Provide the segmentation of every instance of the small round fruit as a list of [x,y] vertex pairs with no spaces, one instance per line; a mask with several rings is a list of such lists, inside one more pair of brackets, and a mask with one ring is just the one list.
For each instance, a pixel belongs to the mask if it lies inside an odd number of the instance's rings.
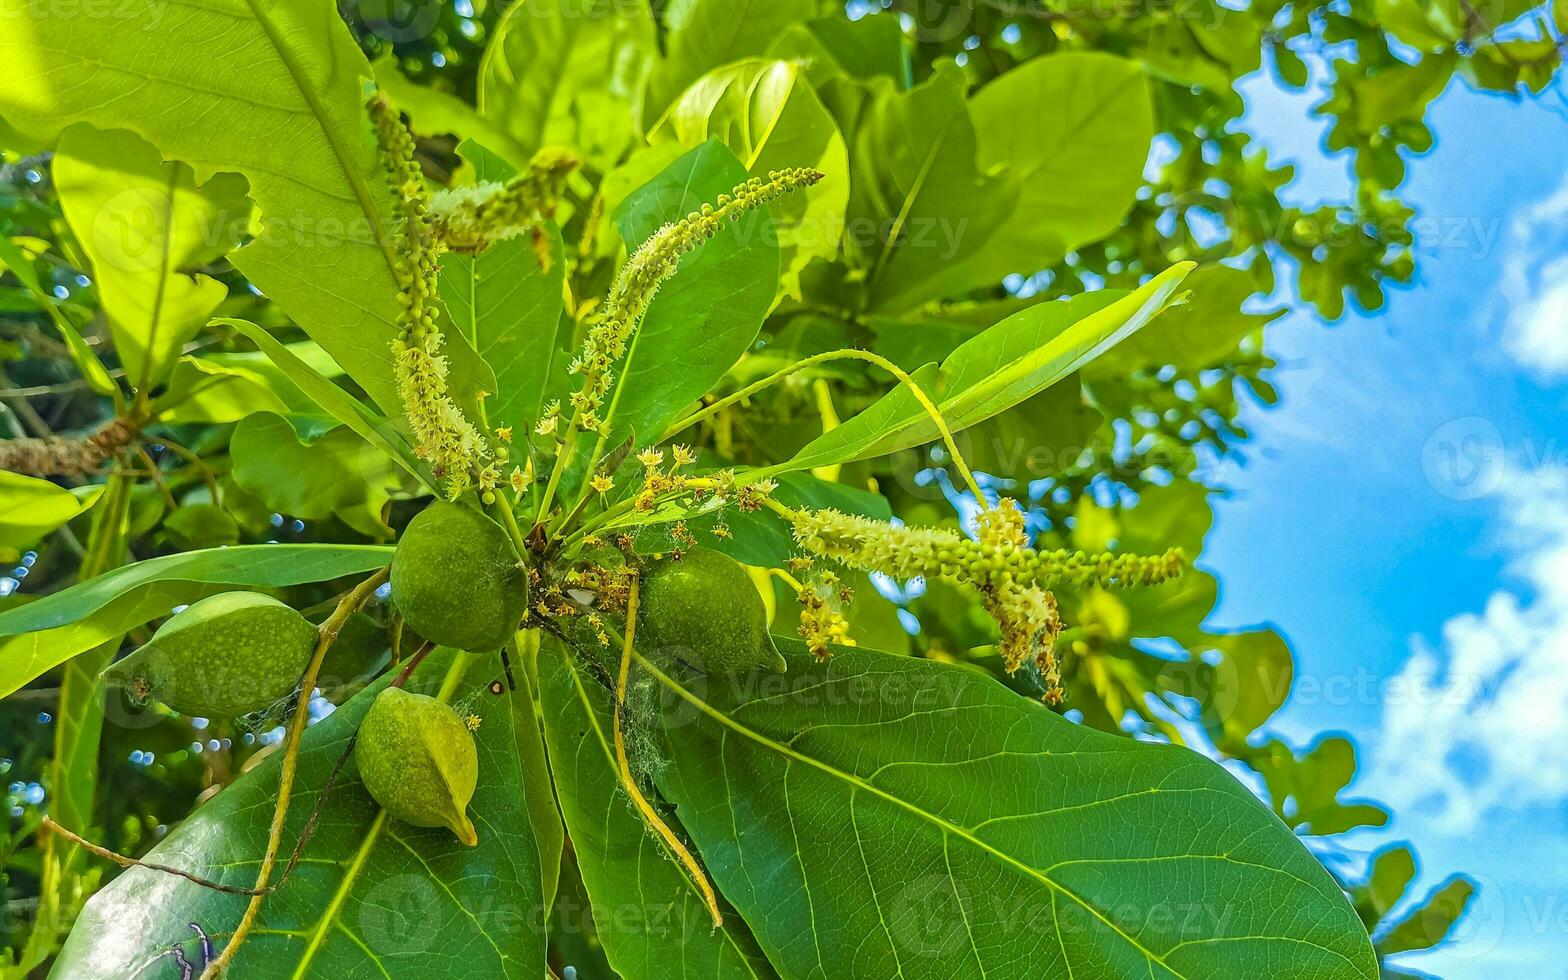
[[389,687],[380,693],[361,721],[354,752],[363,784],[372,797],[395,818],[419,827],[446,827],[468,846],[477,844],[477,833],[465,811],[477,785],[478,755],[472,735],[452,707],[438,699]]
[[143,647],[104,670],[106,681],[154,698],[183,714],[213,718],[234,717],[264,708],[294,691],[312,655],[317,636],[316,628],[294,609],[272,597],[252,592],[229,592],[197,601],[165,622]]
[[516,551],[504,530],[476,509],[439,500],[416,516],[401,536],[391,564],[391,596],[407,625],[421,636],[437,644],[470,651],[489,651],[509,643],[526,609],[528,594],[527,576]]
[[710,673],[737,674],[759,669],[782,673],[787,668],[768,631],[766,610],[758,590],[740,564],[717,551],[699,548],[685,552],[682,558],[661,560],[645,572],[641,584],[636,646],[645,653],[679,660]]

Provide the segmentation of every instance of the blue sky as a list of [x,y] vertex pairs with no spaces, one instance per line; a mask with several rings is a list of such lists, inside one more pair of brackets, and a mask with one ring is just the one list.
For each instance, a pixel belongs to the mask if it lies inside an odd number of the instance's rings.
[[[1561,976],[1568,949],[1568,576],[1568,303],[1568,90],[1560,83],[1537,100],[1511,101],[1454,84],[1431,108],[1436,148],[1413,162],[1402,193],[1422,221],[1416,284],[1392,294],[1384,309],[1325,324],[1301,303],[1269,329],[1283,403],[1244,415],[1254,435],[1244,464],[1229,463],[1219,477],[1235,494],[1220,503],[1205,557],[1223,585],[1215,626],[1273,622],[1293,641],[1299,688],[1273,727],[1299,745],[1330,729],[1351,733],[1361,747],[1362,774],[1354,789],[1396,807],[1389,829],[1350,836],[1347,846],[1365,852],[1396,839],[1415,841],[1426,887],[1459,870],[1473,874],[1484,890],[1454,945],[1405,963],[1442,977]],[[1262,78],[1248,87],[1248,126],[1278,158],[1298,165],[1289,199],[1303,204],[1343,193],[1347,161],[1322,152],[1323,125],[1308,113],[1313,97],[1282,93]]]

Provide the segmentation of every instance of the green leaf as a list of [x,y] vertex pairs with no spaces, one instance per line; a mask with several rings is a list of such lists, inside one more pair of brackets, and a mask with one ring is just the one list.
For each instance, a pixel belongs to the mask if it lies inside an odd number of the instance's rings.
[[1375,978],[1378,970],[1366,932],[1334,880],[1293,835],[1236,780],[1212,761],[1180,747],[1144,743],[1079,727],[971,670],[872,652],[844,650],[823,666],[792,642],[788,679],[712,679],[698,691],[644,664],[664,693],[685,703],[667,733],[672,762],[660,782],[720,888],[753,927],[768,958],[786,975],[907,977],[1007,976]]
[[[258,378],[286,407],[283,411],[299,414],[309,414],[317,411],[320,407],[296,385],[285,372],[260,351],[224,351],[206,355],[200,360],[207,364],[217,364],[250,377]],[[307,339],[282,345],[284,352],[298,362],[302,362],[317,375],[326,379],[342,377],[342,368],[314,342]]]
[[[953,432],[989,419],[1060,381],[1147,324],[1168,305],[1194,264],[1179,263],[1132,292],[1106,302],[1117,294],[1087,294],[1070,300],[1030,307],[994,325],[959,346],[943,362],[939,371],[931,364],[911,374],[935,402]],[[906,385],[901,385],[862,412],[804,447],[788,462],[760,471],[771,474],[885,455],[932,441],[939,434],[932,419]]]
[[1444,941],[1464,914],[1477,889],[1473,881],[1464,875],[1452,875],[1431,892],[1413,909],[1378,938],[1375,946],[1380,956],[1386,956],[1404,952],[1430,949]]
[[0,612],[0,697],[8,695],[48,669],[152,619],[170,614],[174,606],[237,588],[274,588],[330,580],[380,569],[390,561],[391,547],[325,544],[282,544],[243,546],[197,551],[150,559],[109,572],[27,604]]
[[189,550],[236,545],[239,540],[239,528],[235,519],[219,506],[208,503],[184,503],[170,514],[163,524],[162,531],[174,545],[182,550]]
[[[681,260],[677,275],[659,289],[616,372],[613,426],[607,445],[617,445],[629,431],[643,444],[654,442],[673,419],[711,389],[753,344],[775,295],[779,270],[779,251],[769,212],[755,210],[734,221]],[[653,180],[631,194],[614,216],[623,239],[632,250],[665,224],[710,203],[748,177],[743,165],[722,145],[712,139],[680,157]]]
[[1152,323],[1094,361],[1085,372],[1092,377],[1124,376],[1137,369],[1172,365],[1184,370],[1199,370],[1215,366],[1234,351],[1242,339],[1262,329],[1284,312],[1281,308],[1265,313],[1245,312],[1247,300],[1264,290],[1249,271],[1217,265],[1198,268],[1183,283],[1193,293],[1187,302],[1167,307]]
[[[497,387],[483,405],[490,428],[512,426],[520,442],[538,420],[552,374],[563,369],[556,345],[565,305],[563,292],[566,264],[560,230],[551,224],[547,229],[549,268],[542,268],[533,242],[527,235],[497,242],[475,256],[449,252],[441,257],[440,292],[455,325],[495,373]],[[458,151],[474,168],[477,181],[505,182],[515,176],[516,170],[481,146],[466,141]]]
[[428,488],[434,489],[436,483],[429,475],[426,467],[414,456],[407,443],[393,428],[391,423],[319,372],[299,353],[278,341],[261,327],[243,320],[220,318],[215,323],[234,328],[255,343],[264,355],[322,410],[348,427],[396,461]]
[[710,72],[694,83],[671,105],[650,137],[651,143],[671,138],[690,148],[715,137],[737,156],[752,176],[765,177],[770,171],[809,165],[825,175],[808,193],[790,194],[771,205],[782,254],[781,290],[791,295],[800,296],[799,272],[815,257],[831,259],[838,253],[849,192],[849,165],[846,146],[831,115],[811,88],[801,63],[750,58]]
[[1350,889],[1352,901],[1364,923],[1370,931],[1399,903],[1416,874],[1415,854],[1407,843],[1384,847],[1370,858],[1366,879]]
[[[410,689],[459,699],[482,720],[476,734],[481,779],[469,810],[480,836],[477,847],[465,847],[445,829],[419,829],[391,819],[374,804],[359,782],[353,761],[344,768],[293,877],[263,904],[257,927],[235,958],[233,973],[250,978],[319,976],[408,978],[451,977],[536,979],[544,975],[544,934],[537,851],[515,803],[523,791],[509,700],[483,692],[498,670],[491,658],[439,655],[430,657],[410,682]],[[85,980],[176,974],[175,963],[159,964],[177,943],[198,963],[193,921],[222,943],[249,899],[208,889],[171,875],[138,868],[126,871],[88,902],[55,967],[57,974]],[[278,787],[279,755],[274,754],[195,811],[147,856],[236,887],[253,885]],[[286,852],[298,837],[321,788],[375,696],[390,679],[390,674],[307,730],[301,751],[296,786],[283,837]]]
[[1120,226],[1133,204],[1154,134],[1153,111],[1144,70],[1139,63],[1093,52],[1069,52],[1031,60],[985,85],[968,104],[977,136],[977,160],[982,171],[1006,173],[1019,187],[1006,218],[949,283],[950,289],[998,283],[1009,272],[1029,274],[1052,265],[1073,249],[1107,236]]
[[[398,407],[390,349],[399,312],[392,196],[365,111],[362,84],[371,69],[333,5],[299,0],[224,0],[171,7],[129,24],[118,18],[37,17],[28,11],[28,0],[0,0],[0,18],[15,28],[0,34],[0,58],[14,78],[0,93],[0,113],[25,136],[45,140],[76,122],[134,131],[169,158],[189,164],[201,183],[220,171],[237,171],[249,181],[251,197],[261,211],[262,233],[231,256],[232,263],[319,342],[387,412]],[[494,386],[472,348],[452,337],[446,347],[455,390]]]
[[1466,19],[1461,0],[1375,0],[1375,20],[1387,31],[1403,43],[1427,52],[1441,51],[1464,39],[1467,31]]
[[20,551],[31,547],[47,535],[91,508],[103,493],[104,486],[90,486],[74,492],[49,481],[8,471],[0,471],[0,546]]
[[[1339,796],[1356,776],[1356,747],[1350,739],[1335,736],[1321,738],[1306,751],[1296,754],[1277,741],[1267,744],[1268,756],[1254,767],[1262,773],[1277,812],[1293,828],[1318,836],[1334,835],[1359,827],[1384,825],[1390,816],[1386,809],[1371,803],[1340,802]],[[1283,679],[1288,684],[1288,673]]]
[[1356,124],[1363,133],[1376,134],[1385,126],[1406,121],[1421,122],[1429,104],[1442,93],[1452,78],[1459,56],[1453,52],[1425,56],[1414,66],[1395,61],[1379,69],[1356,87]]
[[540,658],[540,676],[552,770],[582,876],[593,904],[598,935],[611,965],[624,977],[668,976],[670,958],[678,952],[683,974],[749,980],[776,977],[738,916],[727,915],[723,926],[714,931],[706,905],[694,885],[638,815],[621,789],[614,752],[608,692],[583,673],[557,641],[549,640]]
[[502,17],[480,67],[478,106],[485,118],[506,132],[529,153],[547,145],[571,146],[597,167],[610,167],[632,143],[641,113],[641,93],[657,49],[655,21],[643,0],[532,0],[511,6]]
[[945,278],[978,251],[1007,217],[1017,193],[1011,178],[984,173],[977,165],[977,137],[965,98],[966,81],[961,70],[946,65],[919,87],[899,92],[889,79],[877,79],[877,99],[866,110],[854,138],[852,191],[846,251],[868,271],[867,301],[872,310],[903,311],[949,291]]
[[650,79],[644,119],[657,119],[676,97],[710,70],[741,59],[764,55],[775,39],[794,23],[811,17],[817,12],[813,0],[674,0],[665,11],[667,56],[657,64]]
[[347,427],[305,419],[290,420],[268,411],[246,417],[236,427],[230,441],[233,480],[243,489],[257,496],[273,511],[307,520],[337,516],[366,535],[390,540],[394,532],[379,519],[382,507],[401,487],[391,460]]
[[168,423],[225,423],[237,421],[259,411],[284,411],[284,406],[265,377],[245,368],[226,365],[207,358],[185,356],[177,362],[164,391],[153,404],[152,410],[161,421]]
[[389,53],[375,60],[371,66],[378,88],[408,118],[410,129],[419,134],[450,134],[461,140],[476,139],[492,147],[515,167],[528,164],[531,153],[506,132],[459,98],[446,92],[412,82],[399,70],[395,58]]
[[145,395],[173,367],[183,344],[194,336],[228,292],[221,282],[192,270],[217,260],[237,244],[248,226],[249,208],[244,180],[233,174],[218,174],[198,188],[189,166],[162,162],[157,148],[126,130],[102,131],[78,125],[62,134],[52,171],[66,219],[89,259],[117,353],[133,387]]
[[813,35],[838,66],[851,77],[862,80],[885,76],[902,85],[906,83],[909,76],[909,57],[897,19],[883,16],[848,20],[838,17],[821,17],[808,21],[803,27]]

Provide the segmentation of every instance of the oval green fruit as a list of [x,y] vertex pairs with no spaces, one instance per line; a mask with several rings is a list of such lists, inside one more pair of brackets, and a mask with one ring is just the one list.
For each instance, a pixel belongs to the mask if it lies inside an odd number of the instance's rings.
[[391,565],[391,597],[409,627],[426,639],[445,646],[472,651],[495,650],[510,642],[528,604],[528,579],[520,559],[504,529],[475,509],[440,500],[421,512],[409,524],[398,543]]
[[153,697],[185,715],[216,718],[234,717],[264,708],[294,691],[312,655],[317,636],[316,628],[294,609],[272,597],[252,592],[229,592],[197,601],[165,622],[142,648],[104,670],[106,680],[143,696]]
[[642,575],[636,645],[643,653],[678,660],[710,673],[737,674],[759,669],[783,673],[787,666],[768,632],[766,610],[759,592],[742,566],[719,552],[697,547],[678,559],[670,558],[654,564]]
[[389,687],[380,693],[361,721],[354,752],[363,784],[372,797],[395,818],[419,827],[446,827],[468,846],[477,844],[477,833],[465,811],[477,785],[478,765],[477,750],[472,735],[452,707],[437,699]]

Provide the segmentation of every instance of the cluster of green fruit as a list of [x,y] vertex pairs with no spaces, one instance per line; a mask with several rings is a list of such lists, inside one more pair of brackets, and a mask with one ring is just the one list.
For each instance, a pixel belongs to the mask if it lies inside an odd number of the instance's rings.
[[[199,717],[231,718],[262,710],[294,694],[318,645],[318,629],[296,610],[272,597],[252,592],[230,592],[197,601],[167,620],[144,646],[106,669],[106,680],[142,699],[155,698],[178,712]],[[528,606],[528,569],[504,530],[475,508],[438,501],[411,520],[395,551],[390,572],[392,598],[407,627],[429,642],[466,651],[491,651],[511,644]],[[478,835],[466,812],[478,780],[477,750],[470,729],[448,703],[390,685],[379,693],[361,723],[354,751],[363,787],[392,815],[416,826],[449,828],[463,843],[476,844]],[[643,571],[635,641],[644,654],[711,673],[734,674],[759,669],[782,672],[786,665],[769,634],[765,605],[745,570],[729,557],[704,548],[653,563]]]

